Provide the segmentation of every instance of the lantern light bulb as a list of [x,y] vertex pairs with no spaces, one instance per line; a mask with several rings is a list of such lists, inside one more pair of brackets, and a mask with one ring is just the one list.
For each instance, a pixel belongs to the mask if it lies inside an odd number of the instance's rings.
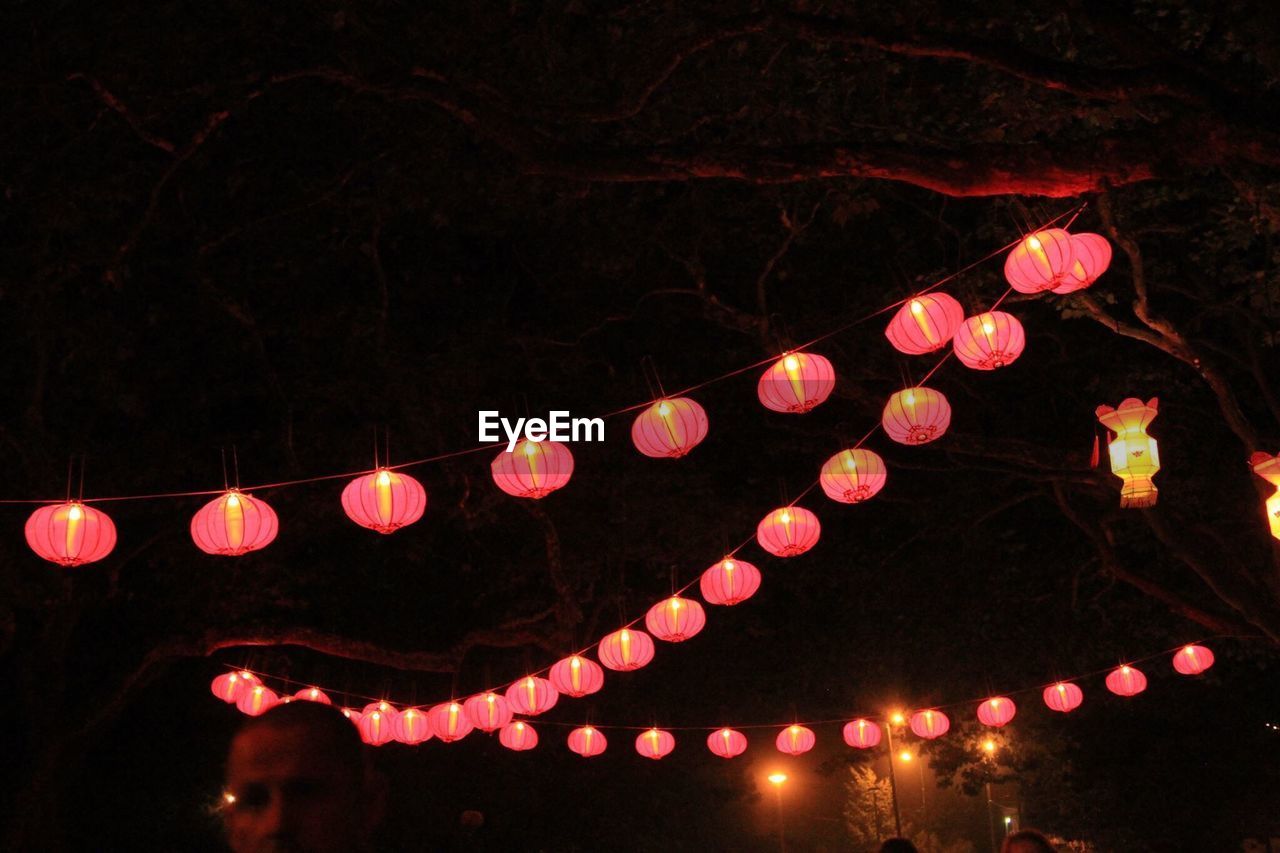
[[527,440],[526,439],[524,449],[524,454],[528,457],[534,456],[538,449],[535,444]]
[[1027,239],[1027,245],[1032,249],[1038,251],[1042,249],[1042,244],[1034,234]]
[[390,485],[391,479],[390,473],[384,469],[379,474],[377,481],[379,486],[386,487]]
[[239,506],[239,497],[233,493],[229,495],[227,501],[227,505],[234,508]]
[[669,404],[665,402],[660,403],[657,410],[660,416],[665,417],[669,415],[671,410]]
[[788,355],[784,361],[784,367],[789,372],[793,372],[797,370],[799,366],[799,361],[797,357],[793,355]]
[[910,309],[912,313],[917,315],[922,313],[924,309],[922,303],[918,300],[912,300],[910,304]]
[[982,325],[983,332],[988,335],[995,333],[995,325],[989,322],[984,322]]
[[73,504],[70,508],[68,514],[69,519],[73,521],[79,521],[82,517],[82,510],[78,504]]

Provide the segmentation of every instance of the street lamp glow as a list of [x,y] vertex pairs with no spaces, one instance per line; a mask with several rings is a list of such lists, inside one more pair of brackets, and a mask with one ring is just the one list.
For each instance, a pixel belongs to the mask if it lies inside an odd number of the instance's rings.
[[1012,822],[1012,817],[1010,816],[1005,816],[1004,818],[1004,822],[1007,828]]
[[988,739],[983,742],[982,747],[985,752],[989,754],[995,753],[996,745],[992,739]]
[[907,750],[902,750],[899,755],[899,759],[904,762],[910,762],[914,757],[912,753]]
[[777,786],[779,786],[788,780],[788,776],[784,773],[779,773],[774,773],[768,776],[768,781]]
[[902,725],[905,723],[905,719],[904,715],[900,712],[894,712],[891,717],[891,721],[893,725]]

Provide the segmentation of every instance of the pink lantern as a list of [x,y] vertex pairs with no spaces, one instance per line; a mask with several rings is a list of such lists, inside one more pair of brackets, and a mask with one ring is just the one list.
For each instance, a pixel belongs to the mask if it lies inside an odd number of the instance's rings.
[[251,687],[246,684],[242,688],[236,702],[237,708],[243,713],[250,716],[259,716],[278,703],[279,698],[276,693],[259,683],[255,683]]
[[416,745],[429,740],[432,736],[426,714],[416,708],[407,708],[397,714],[392,723],[392,731],[394,740],[409,745]]
[[702,630],[706,622],[704,610],[697,601],[674,595],[650,608],[646,615],[646,626],[651,634],[661,640],[669,642],[682,642],[694,636]]
[[1013,315],[1000,311],[988,311],[966,319],[954,337],[953,345],[956,356],[965,366],[979,370],[993,370],[1007,366],[1017,359],[1025,349],[1025,335],[1022,325]]
[[1105,679],[1106,686],[1112,693],[1124,697],[1130,697],[1144,691],[1147,686],[1147,680],[1144,674],[1136,668],[1127,665],[1123,665],[1111,671]]
[[589,659],[574,654],[559,661],[551,667],[548,677],[554,687],[559,693],[574,698],[580,698],[598,691],[603,687],[604,673],[600,665]]
[[117,536],[114,524],[105,513],[77,501],[43,506],[35,510],[27,520],[24,532],[28,544],[38,556],[64,567],[73,567],[100,560],[109,554],[116,544]]
[[793,557],[804,553],[813,547],[819,539],[821,527],[817,516],[805,509],[797,506],[787,506],[775,510],[764,517],[757,527],[757,541],[764,550],[779,557]]
[[1083,700],[1082,690],[1072,682],[1058,682],[1045,688],[1042,695],[1046,705],[1052,710],[1064,713],[1068,713],[1080,706]]
[[904,354],[913,355],[925,354],[942,348],[953,336],[964,318],[964,312],[959,302],[946,293],[935,292],[917,296],[904,303],[887,326],[885,334],[893,347]]
[[226,703],[235,703],[243,691],[249,687],[261,683],[257,676],[247,671],[241,670],[222,674],[213,679],[211,686],[212,693]]
[[1071,235],[1071,243],[1074,254],[1074,259],[1062,283],[1051,291],[1056,294],[1066,294],[1089,287],[1109,266],[1112,256],[1111,244],[1101,235],[1093,233],[1080,233]]
[[310,687],[298,691],[294,694],[294,698],[301,700],[315,702],[321,704],[328,705],[332,704],[330,697],[316,687]]
[[539,499],[564,486],[570,479],[574,466],[574,460],[568,447],[563,443],[547,440],[536,442],[523,439],[516,443],[511,452],[501,451],[491,464],[491,470],[494,481],[503,491],[515,497]]
[[984,725],[999,728],[1009,723],[1014,717],[1016,713],[1016,705],[1011,699],[1001,696],[996,696],[983,701],[978,707],[977,712],[978,721]]
[[1200,645],[1186,645],[1173,655],[1173,665],[1176,671],[1183,675],[1199,675],[1212,666],[1214,662],[1214,654],[1207,648]]
[[707,744],[710,751],[717,756],[728,759],[738,756],[746,750],[748,742],[746,736],[737,730],[725,727],[711,733],[707,739]]
[[700,579],[700,588],[704,599],[711,604],[728,606],[735,605],[751,597],[760,588],[761,574],[753,564],[727,557],[705,570]]
[[560,695],[548,679],[534,676],[527,676],[509,685],[506,694],[506,699],[514,713],[529,716],[536,716],[554,707]]
[[357,726],[362,740],[367,744],[374,746],[382,746],[394,740],[395,717],[389,714],[375,710],[363,715],[358,722]]
[[654,727],[638,735],[635,742],[636,749],[639,754],[645,757],[657,760],[662,758],[672,752],[675,746],[675,738],[670,732]]
[[340,709],[343,715],[354,724],[358,726],[363,717],[361,712],[351,708],[344,707]]
[[776,748],[782,752],[793,756],[802,754],[812,749],[816,742],[816,736],[812,730],[804,726],[793,724],[781,730],[775,741]]
[[929,388],[917,386],[901,390],[891,396],[882,414],[882,425],[887,435],[893,440],[905,445],[921,445],[939,438],[946,432],[951,420],[951,408],[945,396],[940,392]]
[[464,737],[472,731],[473,725],[463,706],[455,701],[434,705],[427,713],[428,723],[431,733],[443,743],[448,743],[459,740]]
[[648,634],[642,631],[624,628],[614,632],[603,638],[598,646],[598,655],[602,665],[615,671],[630,671],[641,668],[650,662],[654,655],[654,644]]
[[276,514],[266,502],[234,489],[230,489],[201,508],[192,518],[190,532],[194,542],[204,553],[226,556],[238,556],[267,546],[275,539],[278,532],[278,520]]
[[603,733],[589,725],[572,730],[567,739],[570,750],[584,757],[592,757],[603,753],[607,745],[607,741]]
[[844,450],[830,457],[821,468],[820,483],[825,494],[833,500],[844,503],[859,503],[872,497],[884,487],[887,478],[887,474],[883,459],[874,452],[858,448]]
[[350,482],[343,490],[341,500],[345,512],[355,523],[384,534],[389,534],[420,519],[424,512],[427,501],[426,491],[420,482],[406,474],[398,473],[384,467]]
[[873,748],[881,742],[882,735],[881,728],[875,722],[860,718],[845,724],[842,731],[843,737],[847,744],[858,749],[868,749]]
[[825,401],[833,391],[835,382],[835,373],[830,361],[821,355],[799,352],[786,354],[765,371],[758,383],[758,397],[764,406],[773,411],[787,413],[805,413]]
[[707,436],[709,424],[705,411],[702,406],[692,399],[682,397],[669,399],[659,399],[637,416],[632,426],[631,437],[638,450],[645,455],[654,458],[680,458],[687,454]]
[[913,713],[909,721],[910,728],[917,736],[927,739],[933,739],[941,736],[949,730],[950,725],[949,718],[943,712],[931,709],[927,709]]
[[515,751],[524,751],[537,747],[538,739],[536,732],[531,725],[522,721],[516,721],[507,724],[499,731],[499,743],[508,749]]
[[385,700],[380,700],[367,704],[362,710],[362,714],[366,716],[375,712],[380,713],[390,721],[394,723],[394,718],[398,714],[398,710],[390,703]]
[[1065,283],[1072,268],[1074,253],[1071,235],[1064,230],[1055,228],[1039,231],[1023,238],[1007,257],[1004,270],[1006,279],[1014,290],[1028,294],[1034,294],[1053,289]]
[[485,732],[492,732],[505,726],[511,721],[513,714],[510,704],[505,698],[492,691],[488,691],[471,697],[465,701],[464,707],[469,718],[475,728]]

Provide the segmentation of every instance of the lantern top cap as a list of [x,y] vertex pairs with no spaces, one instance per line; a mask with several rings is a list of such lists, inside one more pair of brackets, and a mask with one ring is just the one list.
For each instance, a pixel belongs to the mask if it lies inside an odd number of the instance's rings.
[[1262,477],[1272,484],[1280,488],[1280,458],[1264,452],[1256,452],[1249,458],[1249,463],[1255,473]]
[[1114,412],[1125,412],[1130,410],[1143,409],[1147,409],[1151,410],[1153,418],[1158,409],[1158,397],[1153,397],[1144,403],[1141,399],[1130,397],[1123,400],[1118,407],[1114,407],[1104,405],[1100,406],[1096,409],[1096,413],[1099,417]]

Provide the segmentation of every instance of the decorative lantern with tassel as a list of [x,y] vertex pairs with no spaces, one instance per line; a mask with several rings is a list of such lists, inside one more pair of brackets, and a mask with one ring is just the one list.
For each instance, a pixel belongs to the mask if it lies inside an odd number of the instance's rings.
[[1152,479],[1160,468],[1157,440],[1146,434],[1147,427],[1157,414],[1158,397],[1144,403],[1138,398],[1128,398],[1121,402],[1119,407],[1099,406],[1096,411],[1099,421],[1116,435],[1108,444],[1112,472],[1123,481],[1121,496],[1121,508],[1147,508],[1156,505],[1158,491]]

